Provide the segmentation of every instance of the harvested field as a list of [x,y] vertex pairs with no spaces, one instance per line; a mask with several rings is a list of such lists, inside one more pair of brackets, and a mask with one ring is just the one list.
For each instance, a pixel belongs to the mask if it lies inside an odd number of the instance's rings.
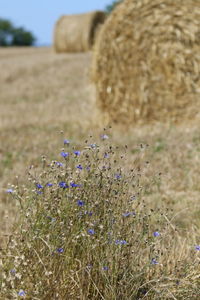
[[[102,132],[102,125],[96,117],[95,101],[89,79],[89,70],[91,62],[91,54],[62,54],[58,56],[47,48],[32,48],[28,49],[0,49],[0,79],[1,92],[0,97],[0,208],[1,247],[4,247],[8,237],[11,233],[11,228],[17,216],[18,205],[6,192],[9,183],[14,184],[24,184],[28,167],[32,165],[39,166],[41,162],[41,156],[45,155],[50,159],[60,159],[60,153],[64,137],[71,140],[77,149],[84,142],[88,135],[92,134],[94,141]],[[152,208],[165,208],[172,212],[173,218],[170,222],[170,226],[177,226],[179,235],[183,237],[190,233],[191,240],[182,244],[188,251],[200,243],[194,232],[199,232],[200,221],[200,188],[199,184],[200,176],[199,172],[200,160],[200,142],[199,121],[184,122],[180,125],[157,123],[133,127],[128,131],[124,131],[119,127],[113,127],[108,134],[112,137],[112,142],[122,148],[127,145],[128,159],[123,162],[124,169],[131,166],[139,165],[144,166],[148,165],[147,179],[151,182],[145,198]],[[161,180],[155,181],[153,175],[160,174]],[[149,145],[145,151],[142,150],[145,144]],[[64,131],[64,136],[59,132]]]
[[[8,182],[15,182],[15,175],[23,177],[26,169],[30,164],[38,163],[41,155],[47,154],[53,157],[58,150],[57,148],[60,141],[60,130],[64,130],[68,138],[73,139],[76,143],[89,133],[98,134],[99,130],[98,124],[93,126],[91,131],[91,125],[97,121],[93,119],[95,108],[95,101],[91,96],[91,89],[89,79],[89,69],[91,61],[91,54],[62,54],[58,56],[53,53],[51,49],[45,48],[41,49],[33,48],[31,49],[0,49],[0,69],[4,71],[0,73],[1,94],[0,99],[0,133],[1,147],[0,151],[1,161],[0,169],[1,183],[2,214],[6,215],[9,209],[9,203],[5,204],[6,200],[5,189]],[[200,139],[198,122],[193,124],[187,122],[181,126],[165,125],[161,123],[133,128],[129,133],[122,133],[113,130],[114,139],[123,144],[129,144],[134,157],[134,150],[137,144],[141,142],[150,143],[149,155],[156,171],[164,173],[167,180],[163,182],[164,188],[162,197],[166,197],[168,202],[172,201],[177,206],[192,207],[189,216],[200,212],[199,200],[200,196],[199,180],[200,148]],[[7,227],[5,220],[1,218],[2,222],[1,228]],[[190,223],[190,216],[182,222]],[[176,198],[181,199],[176,202]],[[197,217],[195,222],[199,222]]]
[[26,49],[0,49],[0,70],[1,68],[0,79],[1,92],[0,99],[0,171],[1,215],[1,229],[5,235],[10,229],[10,215],[7,223],[8,210],[13,210],[13,203],[6,203],[5,192],[5,188],[8,182],[16,182],[15,175],[24,176],[27,167],[31,164],[38,163],[38,158],[43,154],[50,150],[49,155],[55,154],[55,147],[60,138],[60,130],[66,130],[69,137],[75,139],[74,134],[80,137],[90,125],[91,117],[93,113],[93,104],[90,100],[90,88],[87,78],[90,59],[90,55],[81,54],[69,55],[55,55],[51,49],[45,48],[40,49],[34,48]]

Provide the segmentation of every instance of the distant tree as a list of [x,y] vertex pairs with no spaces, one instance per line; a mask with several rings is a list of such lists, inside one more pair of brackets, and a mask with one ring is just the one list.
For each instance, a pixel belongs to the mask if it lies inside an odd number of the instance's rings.
[[14,27],[14,25],[9,20],[1,19],[0,17],[0,46],[32,46],[36,40],[34,36],[31,32],[26,30],[22,27]]
[[35,38],[31,32],[24,30],[25,29],[21,27],[13,30],[13,32],[12,45],[21,46],[30,46],[34,44],[35,40]]
[[0,46],[7,46],[11,43],[12,37],[13,26],[11,22],[7,20],[1,19],[0,20]]
[[113,4],[112,2],[111,4],[106,6],[106,10],[105,8],[107,14],[111,13],[114,8],[120,3],[124,0],[116,0],[114,2],[113,0]]

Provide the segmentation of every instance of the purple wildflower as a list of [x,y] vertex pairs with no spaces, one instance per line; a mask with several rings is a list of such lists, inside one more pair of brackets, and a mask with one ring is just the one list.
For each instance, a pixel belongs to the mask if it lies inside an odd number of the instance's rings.
[[151,261],[151,264],[155,264],[153,265],[159,264],[155,258],[154,257]]
[[131,214],[131,212],[126,212],[122,214],[122,216],[127,217],[129,217]]
[[36,184],[36,186],[38,189],[42,189],[44,187],[40,184]]
[[10,188],[5,191],[8,193],[13,193],[14,191],[14,190]]
[[74,150],[74,154],[77,156],[80,156],[81,152],[76,150],[75,152]]
[[66,152],[63,151],[59,154],[64,158],[66,158],[69,154],[70,153]]
[[64,249],[62,248],[57,248],[56,252],[59,253],[63,253],[64,251]]
[[62,165],[64,164],[60,162],[56,162],[56,165],[60,167],[64,166]]
[[119,174],[115,174],[115,178],[118,180],[122,178],[123,177]]
[[122,214],[122,216],[127,217],[131,216],[135,216],[137,214],[134,212],[126,212]]
[[105,153],[104,156],[104,158],[109,158],[109,154],[107,153]]
[[160,236],[160,233],[157,231],[156,230],[153,234],[154,237],[156,237]]
[[26,296],[26,292],[24,290],[20,289],[18,293],[18,296],[23,296],[21,297]]
[[115,243],[117,245],[126,245],[127,243],[127,241],[123,240],[116,240]]
[[196,250],[200,251],[200,245],[196,245],[195,247],[195,251]]
[[51,187],[54,185],[51,183],[47,183],[46,186]]
[[87,231],[89,235],[93,235],[95,233],[94,229],[88,229],[88,231]]
[[84,201],[78,200],[77,203],[77,205],[81,207],[85,205]]
[[64,188],[62,189],[68,188],[69,188],[69,187],[66,182],[62,181],[63,182],[59,182],[59,187]]
[[81,170],[84,168],[79,164],[79,165],[75,167]]
[[80,187],[82,186],[73,182],[71,182],[70,185],[72,187]]
[[70,143],[70,141],[66,139],[64,139],[64,145],[69,145]]
[[102,269],[106,271],[109,269],[108,266],[103,266],[103,268]]

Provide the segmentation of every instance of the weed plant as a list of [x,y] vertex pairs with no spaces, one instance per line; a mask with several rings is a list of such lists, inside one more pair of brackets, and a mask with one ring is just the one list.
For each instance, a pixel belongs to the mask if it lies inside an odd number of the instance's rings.
[[[17,227],[10,239],[7,247],[1,254],[1,299],[71,299],[113,300],[156,299],[199,299],[200,292],[199,257],[200,246],[195,243],[194,236],[182,237],[172,221],[173,213],[168,210],[154,209],[145,200],[150,183],[157,182],[156,178],[146,176],[145,170],[149,164],[124,166],[128,155],[127,146],[122,147],[122,152],[118,147],[111,144],[108,136],[105,131],[98,141],[94,142],[92,137],[83,144],[82,148],[77,149],[68,140],[64,140],[64,144],[56,161],[49,162],[45,156],[42,160],[42,168],[40,172],[33,167],[30,168],[26,187],[13,186],[6,191],[19,202],[20,208],[19,219]],[[138,155],[145,149],[145,145],[141,145]]]

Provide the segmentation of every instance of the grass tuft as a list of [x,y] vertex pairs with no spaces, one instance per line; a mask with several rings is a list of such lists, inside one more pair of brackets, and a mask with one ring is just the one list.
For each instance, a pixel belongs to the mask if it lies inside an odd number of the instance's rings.
[[[108,134],[103,134],[96,142],[91,136],[79,149],[65,139],[56,160],[49,162],[47,157],[43,156],[40,172],[32,166],[29,171],[26,187],[15,186],[6,191],[19,202],[20,209],[18,227],[10,238],[7,248],[3,250],[1,255],[2,265],[2,271],[0,277],[0,290],[2,299],[15,299],[19,298],[34,299],[131,299],[198,299],[200,292],[200,277],[198,272],[200,247],[196,242],[196,232],[191,232],[183,237],[174,223],[173,211],[161,207],[157,208],[146,200],[150,189],[160,189],[160,177],[153,176],[149,177],[146,171],[148,164],[125,166],[128,154],[127,146],[119,147],[112,144]],[[138,150],[138,157],[143,154]]]

